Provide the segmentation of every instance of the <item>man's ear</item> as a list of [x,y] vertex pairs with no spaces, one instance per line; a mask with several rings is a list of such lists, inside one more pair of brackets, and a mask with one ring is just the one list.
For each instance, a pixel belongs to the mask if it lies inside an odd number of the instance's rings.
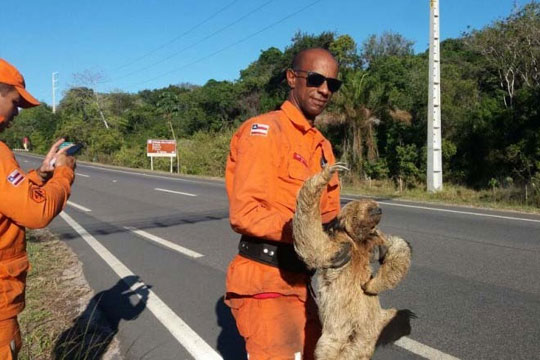
[[286,72],[286,77],[288,85],[291,89],[294,89],[296,84],[296,76],[295,72],[291,69],[287,69]]

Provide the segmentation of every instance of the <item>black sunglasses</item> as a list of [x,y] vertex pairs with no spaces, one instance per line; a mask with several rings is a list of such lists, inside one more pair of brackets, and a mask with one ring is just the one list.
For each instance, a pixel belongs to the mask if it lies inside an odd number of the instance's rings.
[[333,93],[337,92],[340,88],[342,84],[342,81],[334,78],[328,78],[323,75],[316,72],[308,71],[297,69],[294,70],[294,72],[303,72],[307,74],[306,79],[307,86],[314,87],[318,87],[322,85],[326,80],[329,91]]

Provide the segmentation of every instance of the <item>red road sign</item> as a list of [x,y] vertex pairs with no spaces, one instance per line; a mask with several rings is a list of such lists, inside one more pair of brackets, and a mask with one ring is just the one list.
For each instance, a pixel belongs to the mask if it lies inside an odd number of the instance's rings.
[[148,139],[147,142],[147,156],[152,157],[176,157],[176,140],[156,140]]

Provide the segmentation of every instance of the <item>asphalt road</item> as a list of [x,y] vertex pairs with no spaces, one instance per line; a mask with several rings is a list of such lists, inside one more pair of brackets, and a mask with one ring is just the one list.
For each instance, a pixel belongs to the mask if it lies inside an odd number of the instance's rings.
[[[102,304],[120,341],[122,352],[126,359],[244,359],[243,345],[227,307],[222,303],[226,267],[236,252],[238,235],[231,231],[228,222],[228,205],[223,181],[173,177],[78,163],[77,175],[70,202],[63,213],[50,226],[78,255],[89,283],[97,293],[105,291]],[[373,359],[540,359],[540,216],[509,212],[403,202],[379,199],[383,210],[382,231],[406,238],[413,245],[413,265],[407,278],[396,289],[380,295],[383,306],[410,309],[419,317],[412,322],[412,334],[397,343],[378,349]],[[16,154],[21,166],[26,169],[37,167],[41,159],[24,154]],[[127,290],[132,285],[131,290],[139,295],[130,294]],[[342,201],[352,198],[345,195]]]

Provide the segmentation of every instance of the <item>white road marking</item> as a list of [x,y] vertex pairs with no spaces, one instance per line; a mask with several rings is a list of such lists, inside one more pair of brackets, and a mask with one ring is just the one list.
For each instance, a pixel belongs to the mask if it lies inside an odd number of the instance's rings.
[[174,243],[144,231],[136,228],[127,226],[125,229],[129,230],[138,235],[155,242],[166,247],[178,252],[184,255],[194,258],[199,258],[205,256],[201,254],[181,246]]
[[460,359],[450,355],[442,352],[438,350],[418,342],[407,337],[403,337],[394,343],[394,344],[403,348],[408,351],[427,359],[434,360],[458,360]]
[[86,212],[91,212],[92,210],[90,209],[75,203],[71,202],[72,201],[67,201],[67,204],[80,210]]
[[91,176],[88,175],[76,172],[76,176],[86,177],[88,178]]
[[[83,164],[85,165],[80,165],[80,166],[113,172],[123,173],[131,175],[137,175],[156,178],[165,179],[174,181],[178,181],[194,183],[198,184],[202,183],[209,184],[214,184],[214,182],[207,181],[201,180],[198,181],[172,177],[163,176],[143,173],[141,173],[134,171],[129,171],[112,169],[108,168],[89,165]],[[217,182],[215,183],[219,184],[221,183]]]
[[176,191],[165,189],[159,188],[155,188],[156,191],[159,191],[171,193],[182,195],[194,197],[198,196],[197,195],[189,193],[182,192]]
[[[490,214],[477,213],[473,212],[453,210],[437,208],[428,207],[422,206],[401,204],[385,202],[377,202],[380,204],[391,206],[411,208],[421,209],[434,211],[454,213],[460,214],[477,216],[484,217],[489,217],[510,220],[522,221],[529,222],[540,223],[540,220],[515,217],[506,216]],[[342,197],[343,200],[348,200],[353,201],[357,199]]]
[[[185,349],[197,360],[224,360],[221,356],[196,333],[170,308],[151,290],[148,290],[149,296],[145,301],[147,307],[154,315],[170,332]],[[86,242],[111,268],[118,276],[122,279],[128,276],[135,276],[135,274],[128,268],[106,248],[66,213],[62,212],[60,215]],[[136,291],[136,289],[142,286],[146,286],[143,282],[139,281],[131,285],[131,290]]]

